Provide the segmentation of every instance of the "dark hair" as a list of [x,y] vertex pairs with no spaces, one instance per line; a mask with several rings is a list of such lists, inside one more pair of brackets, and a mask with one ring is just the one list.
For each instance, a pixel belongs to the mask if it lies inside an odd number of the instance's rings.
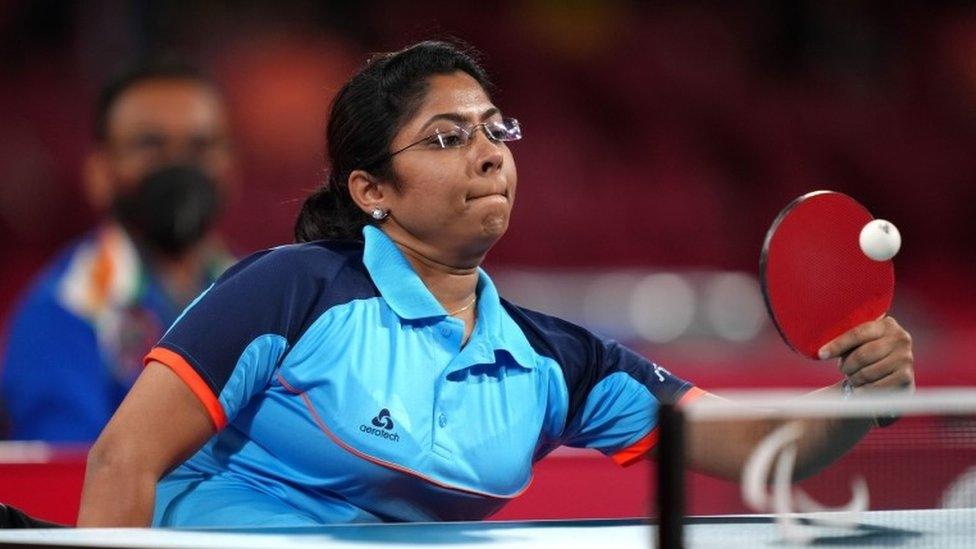
[[491,88],[488,76],[477,60],[478,54],[468,47],[440,41],[424,41],[395,52],[375,54],[342,88],[333,100],[327,127],[327,152],[330,168],[327,182],[305,200],[295,224],[295,241],[302,242],[323,239],[362,240],[361,232],[364,225],[376,222],[358,207],[349,193],[348,178],[352,170],[363,169],[380,178],[396,183],[389,154],[391,143],[398,130],[418,111],[428,87],[428,77],[462,71],[473,77],[487,91]]
[[196,82],[209,86],[213,86],[212,80],[195,66],[179,58],[171,56],[163,56],[146,60],[129,66],[112,76],[103,86],[96,100],[93,126],[95,139],[99,142],[104,142],[108,135],[108,119],[112,108],[118,99],[129,89],[141,83],[152,80],[184,80]]

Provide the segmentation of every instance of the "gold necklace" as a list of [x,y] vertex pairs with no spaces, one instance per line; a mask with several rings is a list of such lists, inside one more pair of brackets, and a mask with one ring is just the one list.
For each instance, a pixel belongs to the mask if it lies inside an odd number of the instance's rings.
[[477,299],[477,295],[475,295],[468,304],[454,311],[448,312],[448,316],[454,316],[471,308],[475,303]]

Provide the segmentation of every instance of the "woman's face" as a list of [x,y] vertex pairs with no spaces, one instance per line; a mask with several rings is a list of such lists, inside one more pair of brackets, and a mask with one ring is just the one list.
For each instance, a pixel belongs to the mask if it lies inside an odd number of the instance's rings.
[[[516,190],[517,178],[513,156],[505,142],[492,142],[479,127],[466,147],[441,149],[435,144],[419,144],[393,156],[393,169],[401,186],[398,192],[384,192],[383,207],[391,213],[383,227],[395,240],[424,247],[449,262],[479,259],[502,236],[507,228]],[[503,117],[478,82],[468,74],[459,71],[448,75],[436,75],[428,79],[429,87],[420,109],[400,130],[393,139],[391,150],[396,151],[435,133],[448,131],[457,125],[466,128]]]

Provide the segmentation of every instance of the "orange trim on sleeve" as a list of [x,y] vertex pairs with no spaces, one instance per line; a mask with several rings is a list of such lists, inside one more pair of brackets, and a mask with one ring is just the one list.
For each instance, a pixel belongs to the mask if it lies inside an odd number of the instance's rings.
[[204,406],[216,430],[219,431],[227,425],[227,418],[222,406],[210,387],[193,367],[180,354],[161,347],[154,347],[144,359],[144,365],[148,365],[152,361],[160,362],[172,370],[180,379],[184,381]]
[[[655,427],[650,433],[630,446],[618,451],[610,457],[617,464],[624,467],[632,465],[638,461],[657,444],[659,438],[658,429]],[[678,401],[678,405],[686,405],[696,400],[707,392],[693,385]]]
[[638,462],[641,458],[657,444],[659,436],[658,429],[655,427],[651,432],[630,446],[612,454],[611,459],[620,466],[626,467]]
[[707,393],[707,392],[697,387],[692,386],[677,402],[679,406],[683,405],[687,405],[696,400],[702,396]]

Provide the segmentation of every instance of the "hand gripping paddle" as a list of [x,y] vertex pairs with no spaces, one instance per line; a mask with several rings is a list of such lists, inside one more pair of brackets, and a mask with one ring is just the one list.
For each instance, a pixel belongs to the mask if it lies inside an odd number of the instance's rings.
[[859,244],[860,230],[874,218],[861,204],[845,194],[829,191],[817,191],[800,196],[780,212],[767,233],[760,259],[760,283],[767,308],[779,333],[787,344],[801,355],[814,359],[822,346],[857,325],[880,318],[890,307],[894,291],[894,271],[892,261],[875,261],[866,256]]

